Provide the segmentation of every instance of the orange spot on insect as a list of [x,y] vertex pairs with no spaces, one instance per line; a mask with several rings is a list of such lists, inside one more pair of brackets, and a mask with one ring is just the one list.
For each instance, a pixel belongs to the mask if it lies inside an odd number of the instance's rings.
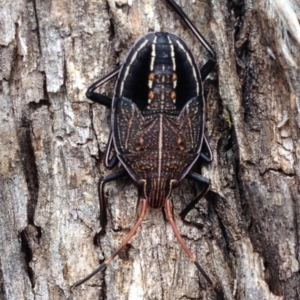
[[178,148],[177,149],[181,151],[184,151],[185,150],[184,143],[183,139],[180,137],[179,137],[177,141],[178,143]]
[[136,147],[135,149],[137,153],[138,152],[145,150],[144,149],[144,139],[141,137],[140,136],[139,143],[138,142]]
[[173,73],[172,76],[172,81],[177,81],[177,77],[176,73]]
[[155,79],[155,75],[152,71],[149,75],[148,79],[151,81],[153,81]]
[[140,143],[143,148],[144,146],[144,139],[141,137],[140,136],[139,143]]
[[173,103],[176,98],[176,92],[174,90],[170,92],[170,96],[173,101]]
[[150,89],[149,95],[148,93],[148,98],[151,100],[154,98],[155,94],[152,89],[151,91]]

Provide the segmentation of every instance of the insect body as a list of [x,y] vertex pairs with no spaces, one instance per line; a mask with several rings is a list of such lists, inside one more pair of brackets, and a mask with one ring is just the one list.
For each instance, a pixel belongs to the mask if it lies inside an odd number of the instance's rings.
[[[179,232],[174,221],[170,201],[171,191],[186,177],[202,184],[204,188],[202,192],[196,196],[180,214],[182,219],[209,190],[209,181],[198,174],[190,171],[192,167],[198,159],[208,163],[212,160],[211,151],[204,133],[205,111],[205,103],[203,93],[203,82],[215,64],[215,53],[210,46],[176,3],[172,0],[166,0],[193,32],[197,38],[210,54],[210,59],[200,71],[191,52],[185,42],[175,34],[160,32],[149,33],[138,40],[129,52],[124,63],[106,76],[92,85],[87,92],[87,98],[111,108],[112,112],[110,135],[105,154],[105,166],[113,169],[119,161],[122,166],[120,170],[108,176],[101,181],[99,187],[101,216],[100,221],[103,228],[107,224],[106,208],[104,196],[104,187],[106,183],[128,175],[137,183],[141,196],[142,207],[138,221],[117,250],[89,276],[77,282],[75,286],[80,285],[99,271],[105,268],[124,247],[135,233],[145,215],[148,206],[155,208],[164,207],[168,219],[177,238],[190,259],[194,262],[208,283],[212,285],[212,281],[200,266],[186,245]],[[113,99],[93,91],[101,85],[117,75]],[[112,156],[112,147],[116,152]]]
[[[199,155],[203,139],[204,111],[203,97],[198,93],[203,90],[197,66],[186,45],[180,38],[173,34],[160,32],[158,33],[150,33],[139,40],[130,52],[126,61],[120,71],[113,102],[112,121],[112,130],[115,148],[118,158],[128,173],[139,185],[143,196],[151,207],[156,208],[162,207],[170,195],[173,186],[177,186],[179,182],[185,177]],[[142,60],[145,65],[139,66]]]

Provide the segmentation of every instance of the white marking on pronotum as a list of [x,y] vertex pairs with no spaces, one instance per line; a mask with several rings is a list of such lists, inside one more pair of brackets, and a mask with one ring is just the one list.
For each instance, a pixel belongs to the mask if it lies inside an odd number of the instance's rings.
[[157,37],[156,35],[152,43],[151,61],[150,64],[150,71],[153,71],[155,58],[156,58],[156,45]]
[[163,116],[161,113],[159,116],[159,129],[158,146],[158,178],[162,177],[161,176],[162,161],[162,157],[163,139]]
[[181,42],[180,40],[176,40],[177,43],[179,47],[183,50],[186,55],[187,58],[189,62],[192,67],[193,75],[196,83],[197,89],[197,94],[199,94],[199,85],[197,77],[197,73],[195,67],[193,63],[192,57],[190,55],[186,50],[184,46]]
[[[175,74],[176,68],[175,54],[173,42],[171,40],[169,36],[168,35],[168,39],[170,47],[172,63],[172,70]],[[175,89],[177,85],[177,80],[174,80],[173,83],[173,89]],[[176,99],[173,99],[173,103],[175,104],[176,103]]]
[[124,86],[124,81],[128,75],[129,71],[130,68],[132,63],[136,58],[138,53],[149,41],[146,38],[145,41],[140,44],[138,48],[138,49],[135,50],[133,55],[128,63],[127,67],[126,68],[124,73],[122,82],[121,83],[120,90],[120,94],[122,94]]
[[175,55],[173,42],[171,40],[169,36],[168,35],[168,39],[170,47],[171,52],[172,66],[173,71],[176,71],[176,66]]

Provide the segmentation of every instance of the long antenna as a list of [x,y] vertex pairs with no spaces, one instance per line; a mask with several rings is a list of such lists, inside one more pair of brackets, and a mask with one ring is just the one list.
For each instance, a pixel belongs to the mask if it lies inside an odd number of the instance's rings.
[[171,203],[169,199],[167,199],[164,205],[165,212],[167,218],[170,223],[174,233],[179,243],[182,247],[191,261],[195,264],[197,268],[211,287],[212,287],[218,297],[218,299],[224,299],[223,293],[220,291],[219,287],[214,284],[210,278],[202,268],[198,262],[197,262],[195,257],[189,249],[183,239],[174,220],[173,212],[172,211],[171,207]]
[[111,262],[119,253],[128,243],[133,236],[134,236],[141,224],[146,214],[148,203],[146,199],[144,199],[140,201],[142,201],[142,205],[140,214],[138,219],[134,226],[125,238],[124,240],[115,252],[108,258],[96,269],[94,271],[84,278],[76,282],[71,288],[76,287],[82,284],[99,272],[105,269]]

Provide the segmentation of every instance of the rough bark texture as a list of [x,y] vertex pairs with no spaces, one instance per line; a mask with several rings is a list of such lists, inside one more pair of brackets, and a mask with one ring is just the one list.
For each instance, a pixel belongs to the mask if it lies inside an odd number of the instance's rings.
[[[182,251],[160,210],[150,210],[139,231],[126,249],[105,271],[72,291],[69,286],[89,273],[116,248],[136,220],[138,212],[138,194],[135,186],[129,178],[108,184],[106,191],[109,209],[109,221],[105,234],[100,230],[97,184],[100,178],[111,173],[103,167],[103,154],[109,131],[109,110],[85,99],[86,88],[121,62],[136,39],[151,30],[175,32],[187,41],[198,60],[200,67],[207,59],[207,53],[162,0],[94,0],[88,1],[62,0],[2,0],[0,4],[0,139],[0,200],[0,298],[9,300],[40,299],[217,299],[215,294]],[[205,85],[207,97],[207,113],[206,132],[213,150],[214,162],[201,168],[202,175],[210,179],[212,184],[211,191],[190,214],[190,218],[203,225],[201,229],[184,224],[176,217],[177,222],[186,242],[211,278],[222,287],[225,299],[300,299],[299,251],[300,225],[299,177],[300,173],[300,114],[299,35],[291,27],[285,32],[280,13],[273,12],[264,0],[203,0],[180,0],[180,4],[217,52],[218,64]],[[181,186],[173,192],[174,211],[176,215],[193,197],[199,187],[184,179]],[[102,89],[111,95],[113,82]]]

